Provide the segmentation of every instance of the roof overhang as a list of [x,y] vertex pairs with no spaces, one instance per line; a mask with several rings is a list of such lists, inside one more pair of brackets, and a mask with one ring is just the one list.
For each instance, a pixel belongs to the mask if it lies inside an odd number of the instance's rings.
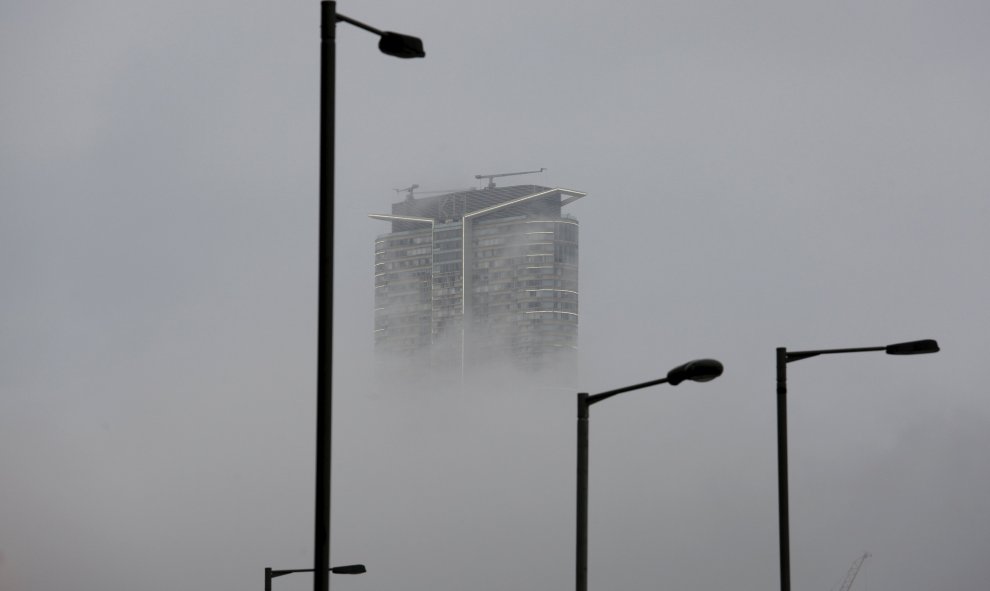
[[387,214],[369,214],[368,217],[374,219],[391,222],[401,221],[417,223],[434,224],[436,221],[430,218],[426,218],[407,216],[402,216]]
[[505,208],[520,204],[529,201],[560,194],[561,198],[561,206],[568,204],[582,197],[586,196],[586,193],[562,188],[552,188],[547,190],[517,198],[500,204],[472,212],[463,216],[465,220],[475,218]]

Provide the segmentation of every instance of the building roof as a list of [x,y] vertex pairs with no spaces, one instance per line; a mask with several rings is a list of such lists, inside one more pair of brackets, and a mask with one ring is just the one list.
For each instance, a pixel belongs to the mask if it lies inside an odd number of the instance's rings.
[[[391,215],[381,214],[372,214],[368,217],[393,222],[393,232],[415,229],[424,223],[450,223],[460,221],[468,214],[487,215],[494,217],[507,217],[537,213],[559,218],[561,207],[585,195],[583,192],[535,185],[510,186],[467,190],[417,199],[410,195],[405,200],[393,204]],[[490,214],[482,211],[490,209]]]

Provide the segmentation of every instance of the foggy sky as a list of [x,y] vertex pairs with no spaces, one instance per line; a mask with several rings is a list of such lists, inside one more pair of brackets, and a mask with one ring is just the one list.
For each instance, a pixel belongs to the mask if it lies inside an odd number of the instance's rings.
[[[795,591],[836,590],[853,559],[871,551],[853,590],[984,590],[990,577],[990,400],[985,396],[990,202],[990,10],[984,2],[731,2],[395,1],[338,3],[338,11],[375,26],[423,37],[427,59],[401,61],[378,53],[373,35],[346,25],[338,27],[336,322],[332,564],[366,563],[368,575],[332,578],[334,590],[563,590],[573,586],[574,392],[530,390],[507,369],[458,391],[425,391],[412,380],[390,384],[372,375],[373,240],[388,228],[365,214],[387,210],[398,188],[417,183],[425,190],[477,186],[473,175],[548,168],[521,181],[588,192],[567,210],[581,220],[580,389],[594,392],[648,380],[693,357],[718,357],[727,369],[718,381],[635,392],[594,407],[591,421],[590,584],[593,589],[762,590],[778,587],[774,350],[854,347],[936,337],[941,354],[900,358],[876,354],[813,358],[789,366],[792,580]],[[0,591],[261,588],[264,568],[311,568],[315,405],[319,2],[13,2],[0,10]],[[279,591],[309,588],[308,574],[276,579]]]

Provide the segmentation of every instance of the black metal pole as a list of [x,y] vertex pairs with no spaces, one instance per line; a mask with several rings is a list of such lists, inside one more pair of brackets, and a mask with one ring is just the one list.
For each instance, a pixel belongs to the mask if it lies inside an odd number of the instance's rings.
[[314,591],[329,591],[330,548],[331,437],[332,425],[332,356],[334,257],[334,160],[335,106],[335,39],[336,9],[334,0],[322,0],[321,5],[321,68],[320,135],[319,220],[319,267],[317,381],[316,470],[315,497]]
[[577,502],[576,531],[576,591],[587,591],[588,528],[588,476],[589,464],[588,460],[589,440],[589,414],[590,406],[587,393],[579,393],[577,400],[578,407],[577,418],[577,482],[576,486]]
[[779,526],[780,584],[781,591],[790,591],[789,528],[788,481],[787,434],[787,394],[786,375],[787,353],[786,348],[778,348],[776,352],[777,388],[777,437],[778,459],[778,492]]
[[266,566],[265,571],[265,591],[271,591],[272,585],[271,581],[272,577],[272,568]]

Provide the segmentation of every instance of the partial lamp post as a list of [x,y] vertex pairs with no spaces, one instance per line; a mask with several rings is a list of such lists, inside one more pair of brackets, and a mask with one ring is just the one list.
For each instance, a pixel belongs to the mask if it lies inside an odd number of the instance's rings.
[[392,32],[383,31],[337,13],[335,0],[322,0],[321,5],[321,83],[320,116],[319,244],[318,301],[316,471],[315,512],[314,591],[325,591],[329,588],[330,490],[330,474],[332,411],[332,353],[334,262],[334,147],[335,125],[335,30],[337,21],[345,22],[379,36],[379,49],[385,54],[402,58],[424,57],[423,44],[419,38]]
[[883,351],[890,355],[909,355],[933,353],[940,351],[936,340],[927,339],[881,346],[822,350],[790,351],[783,347],[776,349],[777,388],[777,421],[778,467],[779,548],[780,560],[780,591],[790,591],[789,519],[787,436],[787,386],[786,363],[821,355]]
[[622,393],[665,383],[677,385],[684,381],[706,382],[715,379],[723,373],[723,366],[719,361],[712,359],[701,359],[686,363],[669,371],[666,377],[593,395],[579,393],[577,399],[578,408],[577,425],[577,492],[576,545],[576,591],[587,591],[588,533],[588,473],[589,427],[590,405]]
[[[271,580],[274,578],[294,573],[305,572],[313,572],[313,569],[273,569],[268,566],[265,570],[265,591],[271,591],[272,587]],[[335,574],[350,574],[348,575],[362,574],[366,572],[366,567],[362,564],[355,564],[329,568],[329,572]]]

